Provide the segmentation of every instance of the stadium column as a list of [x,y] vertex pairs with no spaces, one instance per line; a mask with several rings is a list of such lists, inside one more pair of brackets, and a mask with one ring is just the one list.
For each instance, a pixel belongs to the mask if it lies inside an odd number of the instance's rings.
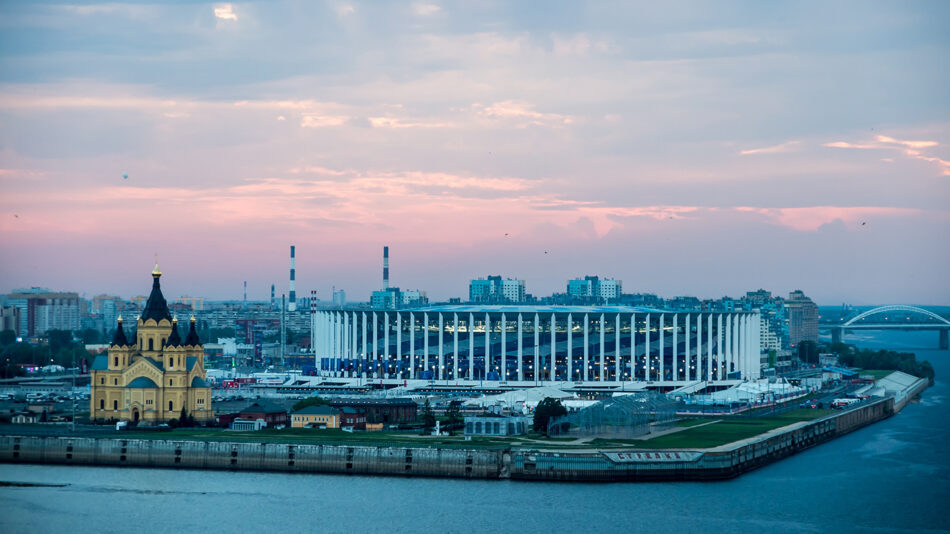
[[358,344],[358,315],[355,311],[351,313],[351,363],[353,370],[352,376],[357,376],[359,371],[358,366],[359,349]]
[[706,330],[707,342],[707,380],[713,380],[713,314],[710,313],[707,317],[707,326]]
[[584,316],[584,341],[583,364],[583,376],[582,380],[585,382],[588,381],[590,375],[589,366],[589,315],[585,313]]
[[748,375],[744,374],[743,378],[750,379],[754,379],[754,372],[755,366],[758,362],[759,356],[756,352],[756,346],[754,342],[754,333],[756,315],[750,315],[747,318],[746,325],[746,329],[747,363],[746,367]]
[[[439,333],[438,340],[439,344],[438,355],[438,379],[446,378],[444,369],[445,365],[444,358],[444,317],[441,311],[439,313]],[[428,339],[428,327],[425,332]]]
[[734,318],[734,327],[733,325],[734,335],[733,341],[734,349],[734,355],[735,362],[734,366],[736,371],[742,371],[741,367],[742,363],[741,359],[742,355],[742,330],[741,330],[743,315],[736,314]]
[[533,379],[537,382],[540,376],[539,369],[540,362],[539,361],[540,332],[539,319],[539,314],[535,313],[534,320],[534,350]]
[[373,370],[377,379],[379,376],[379,368],[378,337],[378,315],[376,311],[372,312],[373,332],[373,352],[372,356],[373,364]]
[[617,313],[615,317],[615,344],[614,367],[614,381],[621,381],[623,377],[621,376],[620,367],[621,352],[620,345],[621,328],[620,313]]
[[401,322],[402,313],[396,310],[396,337],[395,364],[394,369],[397,374],[396,378],[403,378],[402,373],[402,359],[403,357],[401,341],[402,333],[402,320]]
[[490,333],[491,329],[490,320],[490,315],[486,311],[485,316],[485,352],[483,360],[483,379],[488,379],[487,375],[492,366],[492,361],[490,351]]
[[599,320],[599,342],[600,348],[598,377],[601,382],[605,381],[605,318],[605,314],[601,313]]
[[573,346],[572,333],[573,329],[572,314],[568,312],[567,319],[567,340],[566,344],[567,366],[567,374],[568,372],[567,381],[574,381],[573,360]]
[[673,316],[672,350],[672,370],[671,377],[673,381],[678,380],[678,373],[679,369],[678,358],[678,313],[674,313]]
[[429,317],[427,312],[424,312],[423,319],[423,353],[422,357],[424,370],[428,371],[431,368],[429,356]]
[[659,365],[658,363],[659,377],[658,379],[661,383],[665,381],[665,377],[664,373],[665,369],[665,337],[664,339],[665,331],[665,314],[660,314],[658,330],[658,345]]
[[367,358],[367,330],[366,313],[362,311],[362,319],[361,323],[362,329],[362,337],[361,335],[362,349],[360,354],[361,360],[361,364],[362,378],[367,378],[366,360]]
[[684,369],[685,379],[687,382],[691,380],[691,375],[690,371],[691,367],[691,357],[690,353],[691,345],[691,318],[689,313],[687,313],[684,333],[685,341],[684,353],[685,371]]
[[342,317],[341,326],[341,371],[344,373],[340,376],[345,376],[348,370],[348,366],[349,328],[349,316],[345,311],[341,311],[340,313]]
[[501,333],[500,348],[501,356],[500,354],[501,366],[499,378],[501,381],[507,382],[508,377],[507,374],[507,354],[506,337],[507,325],[505,313],[501,313]]
[[414,313],[410,312],[409,316],[410,328],[410,345],[409,349],[410,353],[410,371],[409,378],[413,379],[417,378],[416,365],[415,345],[416,327],[414,317]]
[[454,325],[453,328],[453,376],[457,381],[459,374],[459,363],[460,361],[458,353],[458,331],[459,327],[458,314],[453,312]]
[[550,359],[550,369],[549,378],[552,382],[556,380],[556,314],[552,312],[550,323],[551,344]]
[[650,347],[651,343],[650,324],[651,315],[647,313],[645,320],[645,358],[644,375],[645,381],[650,381],[652,377],[650,357]]
[[389,339],[389,322],[388,318],[389,316],[388,312],[384,312],[383,318],[384,336],[384,340],[383,369],[383,377],[389,378],[391,369]]
[[523,326],[522,315],[519,311],[517,322],[518,347],[517,350],[517,365],[518,373],[517,380],[519,381],[523,380],[524,373],[523,370]]
[[473,329],[474,315],[470,312],[467,327],[469,355],[468,374],[467,378],[470,380],[474,380],[473,370],[474,372],[474,338]]
[[716,356],[717,380],[725,380],[724,368],[725,369],[723,350],[723,339],[724,335],[723,330],[723,316],[720,312],[717,316],[717,330],[716,332],[717,344]]
[[631,381],[636,381],[635,370],[636,346],[636,315],[634,312],[630,317],[631,330],[630,339],[631,352],[630,353],[630,372],[629,377]]
[[706,375],[703,373],[702,356],[702,315],[701,313],[697,315],[696,324],[696,353],[695,351],[696,364],[694,376],[696,380],[703,380]]

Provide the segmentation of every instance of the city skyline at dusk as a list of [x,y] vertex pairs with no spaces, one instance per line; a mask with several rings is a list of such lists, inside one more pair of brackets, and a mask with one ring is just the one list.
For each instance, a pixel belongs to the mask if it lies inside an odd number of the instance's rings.
[[950,106],[944,92],[948,82],[946,6],[939,2],[900,6],[837,3],[831,6],[685,3],[675,7],[560,4],[549,12],[507,3],[461,4],[266,3],[99,4],[5,3],[0,10],[0,236],[7,252],[0,261],[0,293],[32,285],[87,293],[139,294],[157,253],[170,293],[236,300],[248,280],[248,299],[267,300],[271,284],[286,293],[290,244],[297,246],[297,295],[330,299],[330,286],[345,289],[350,300],[366,300],[381,284],[381,250],[390,245],[392,285],[427,291],[433,301],[465,296],[468,279],[493,274],[521,278],[534,296],[564,291],[565,280],[589,274],[624,280],[624,291],[717,298],[763,287],[778,295],[799,288],[818,302],[946,304],[950,298],[944,267],[950,259],[945,243],[950,227]]

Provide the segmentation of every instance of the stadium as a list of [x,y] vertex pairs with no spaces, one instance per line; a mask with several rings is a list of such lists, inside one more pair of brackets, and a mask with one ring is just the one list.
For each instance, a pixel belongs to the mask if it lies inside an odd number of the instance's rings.
[[760,366],[760,318],[758,312],[704,312],[613,306],[440,305],[398,310],[311,309],[312,345],[318,370],[325,376],[371,379],[479,381],[495,381],[509,384],[567,382],[575,383],[636,382],[662,388],[681,387],[697,381],[735,384],[736,380],[759,379]]

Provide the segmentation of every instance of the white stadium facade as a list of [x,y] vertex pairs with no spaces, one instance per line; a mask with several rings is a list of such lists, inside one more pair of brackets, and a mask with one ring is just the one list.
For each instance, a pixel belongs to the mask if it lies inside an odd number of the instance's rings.
[[555,382],[636,382],[662,386],[679,386],[697,381],[730,383],[760,378],[760,317],[758,312],[711,312],[677,311],[619,306],[441,305],[399,310],[311,309],[312,346],[319,372],[326,376],[373,379],[481,381],[548,383]]

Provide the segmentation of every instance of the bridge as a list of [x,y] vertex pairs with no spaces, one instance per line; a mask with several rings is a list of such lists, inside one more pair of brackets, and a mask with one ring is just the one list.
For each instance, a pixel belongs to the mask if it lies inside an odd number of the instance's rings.
[[[832,342],[841,342],[844,335],[847,331],[863,329],[872,330],[898,329],[907,330],[939,330],[939,349],[944,350],[950,349],[950,321],[943,317],[928,310],[908,305],[889,305],[875,308],[864,312],[852,318],[840,325],[831,326]],[[896,312],[903,312],[923,315],[929,319],[925,322],[906,322],[890,321],[886,316],[883,321],[866,321],[870,317],[883,314],[892,314]]]

